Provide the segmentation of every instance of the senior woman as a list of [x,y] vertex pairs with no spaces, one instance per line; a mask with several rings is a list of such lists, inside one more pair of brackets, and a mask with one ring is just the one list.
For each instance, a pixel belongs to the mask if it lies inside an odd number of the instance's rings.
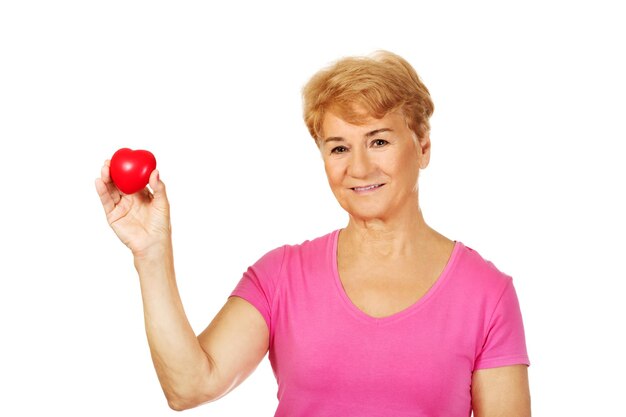
[[156,372],[170,406],[177,411],[218,399],[240,384],[257,366],[267,352],[278,383],[278,407],[275,416],[470,416],[530,416],[530,401],[527,373],[528,359],[520,310],[512,279],[470,247],[442,235],[426,224],[419,206],[418,178],[420,170],[428,166],[430,155],[429,119],[434,108],[428,91],[412,67],[403,58],[383,50],[369,57],[344,58],[314,75],[303,90],[305,122],[320,151],[330,187],[350,218],[346,227],[296,245],[285,245],[268,252],[246,271],[220,312],[200,335],[196,336],[186,318],[176,285],[170,234],[169,207],[164,185],[155,169],[150,178],[150,188],[134,195],[123,195],[111,182],[107,161],[96,184],[110,226],[132,251],[141,286],[147,335]]

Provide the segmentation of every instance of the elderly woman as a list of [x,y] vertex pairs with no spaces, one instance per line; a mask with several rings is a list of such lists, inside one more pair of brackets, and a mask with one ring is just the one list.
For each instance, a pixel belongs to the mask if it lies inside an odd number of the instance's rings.
[[530,416],[530,404],[527,371],[529,365],[520,310],[511,278],[470,247],[445,237],[426,224],[419,206],[418,178],[420,170],[428,166],[430,155],[429,118],[434,110],[430,95],[413,68],[402,58],[386,51],[369,57],[345,58],[316,74],[304,88],[304,120],[322,155],[330,188],[350,217],[346,227],[297,245],[286,245],[268,252],[246,271],[222,309],[202,333],[196,337],[185,315],[176,285],[170,234],[169,207],[164,185],[155,169],[150,178],[150,188],[134,195],[123,195],[111,182],[107,161],[96,184],[109,224],[133,254],[141,285],[147,335],[156,372],[170,406],[178,411],[223,397],[252,373],[267,352],[277,380],[279,405],[275,416],[470,416]]

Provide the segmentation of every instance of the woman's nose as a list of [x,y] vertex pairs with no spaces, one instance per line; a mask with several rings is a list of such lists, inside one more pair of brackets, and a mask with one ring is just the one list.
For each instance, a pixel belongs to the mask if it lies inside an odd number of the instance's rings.
[[348,165],[348,174],[353,177],[358,178],[366,178],[371,172],[373,164],[368,155],[366,150],[354,150],[350,156],[350,159]]

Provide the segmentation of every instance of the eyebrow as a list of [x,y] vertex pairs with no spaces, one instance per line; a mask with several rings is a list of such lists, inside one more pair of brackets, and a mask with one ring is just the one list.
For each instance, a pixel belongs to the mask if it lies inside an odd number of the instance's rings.
[[[371,137],[384,132],[392,132],[393,130],[389,128],[380,128],[382,129],[377,129],[366,133],[364,137]],[[334,142],[345,141],[344,137],[340,137],[336,136],[337,137],[330,137],[325,139],[323,143]]]

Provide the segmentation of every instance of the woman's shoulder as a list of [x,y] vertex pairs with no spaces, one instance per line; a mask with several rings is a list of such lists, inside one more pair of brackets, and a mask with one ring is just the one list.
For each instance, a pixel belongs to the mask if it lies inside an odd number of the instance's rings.
[[336,239],[340,229],[338,229],[317,237],[299,241],[298,243],[287,243],[272,249],[265,253],[259,260],[260,263],[267,264],[283,264],[291,259],[295,258],[299,259],[306,258],[312,258],[317,259],[328,254],[331,254],[333,250],[336,250]]
[[286,256],[318,255],[331,253],[332,249],[336,248],[337,237],[340,229],[337,229],[320,236],[299,241],[298,243],[290,244],[285,244],[283,247],[286,253]]
[[472,247],[459,241],[457,243],[458,247],[456,275],[460,278],[460,282],[464,283],[470,288],[479,289],[482,291],[501,293],[512,281],[512,277],[498,268],[488,255],[484,255],[480,252]]

